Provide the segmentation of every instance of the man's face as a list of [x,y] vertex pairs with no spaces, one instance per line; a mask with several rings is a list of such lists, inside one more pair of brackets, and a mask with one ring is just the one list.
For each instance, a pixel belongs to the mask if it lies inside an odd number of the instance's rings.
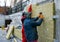
[[31,14],[33,13],[25,12],[24,14],[26,14],[24,16],[28,17],[26,18],[31,18]]
[[31,14],[28,14],[27,17],[30,18],[31,18]]

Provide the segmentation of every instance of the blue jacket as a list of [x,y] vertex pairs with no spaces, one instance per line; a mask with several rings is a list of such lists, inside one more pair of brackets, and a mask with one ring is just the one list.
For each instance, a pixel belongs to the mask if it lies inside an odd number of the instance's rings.
[[40,26],[43,20],[44,19],[38,19],[38,17],[33,19],[31,18],[26,18],[24,21],[24,29],[27,41],[28,40],[29,41],[33,40],[37,40],[38,38],[37,30],[37,26]]

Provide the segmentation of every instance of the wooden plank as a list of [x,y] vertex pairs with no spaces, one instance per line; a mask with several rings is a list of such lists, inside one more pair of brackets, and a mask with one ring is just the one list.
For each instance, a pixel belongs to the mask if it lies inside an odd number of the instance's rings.
[[39,14],[39,12],[42,12],[44,16],[44,20],[42,24],[40,24],[42,25],[37,27],[38,33],[39,39],[38,37],[38,42],[53,42],[53,38],[54,34],[53,36],[54,32],[54,22],[52,16],[53,18],[54,10],[54,3],[52,2],[48,3],[47,3],[39,5],[32,5],[32,11],[33,15],[32,13],[32,18],[35,17],[37,17]]
[[21,29],[14,29],[14,35],[21,40],[22,40],[22,34]]
[[6,36],[7,39],[9,39],[13,31],[14,27],[11,25],[9,28],[8,32]]
[[14,38],[14,42],[17,42],[16,38]]

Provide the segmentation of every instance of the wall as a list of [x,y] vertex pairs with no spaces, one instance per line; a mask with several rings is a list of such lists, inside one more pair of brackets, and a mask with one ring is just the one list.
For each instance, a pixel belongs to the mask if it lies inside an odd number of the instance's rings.
[[0,26],[6,25],[5,24],[5,16],[0,14]]
[[60,0],[54,0],[56,9],[56,15],[58,15],[58,18],[56,20],[56,35],[55,42],[60,42]]
[[22,12],[17,12],[19,13],[15,13],[11,15],[9,15],[9,17],[12,21],[10,25],[14,25],[15,27],[20,26],[21,26],[22,22],[21,24],[21,18]]
[[31,0],[29,1],[33,4],[39,3],[37,2],[47,1],[45,0]]

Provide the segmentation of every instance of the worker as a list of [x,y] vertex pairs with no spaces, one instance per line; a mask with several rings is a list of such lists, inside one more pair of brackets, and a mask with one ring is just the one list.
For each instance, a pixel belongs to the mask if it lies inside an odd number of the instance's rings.
[[23,23],[25,18],[24,13],[25,12],[23,12],[21,20],[22,22],[22,42],[27,42],[25,35],[24,28],[24,27]]
[[[25,15],[23,14],[26,12],[23,12],[21,20],[22,22],[22,42],[27,42],[27,41],[25,36],[24,27],[23,23],[25,19]],[[29,9],[26,11],[31,12],[32,12],[32,5],[30,4],[27,9]]]
[[38,40],[38,35],[37,30],[37,26],[40,26],[42,23],[44,16],[43,18],[42,12],[40,12],[38,17],[34,18],[31,18],[31,14],[33,13],[29,12],[26,12],[24,13],[26,17],[23,24],[24,24],[25,38],[26,36],[27,42],[37,42]]

